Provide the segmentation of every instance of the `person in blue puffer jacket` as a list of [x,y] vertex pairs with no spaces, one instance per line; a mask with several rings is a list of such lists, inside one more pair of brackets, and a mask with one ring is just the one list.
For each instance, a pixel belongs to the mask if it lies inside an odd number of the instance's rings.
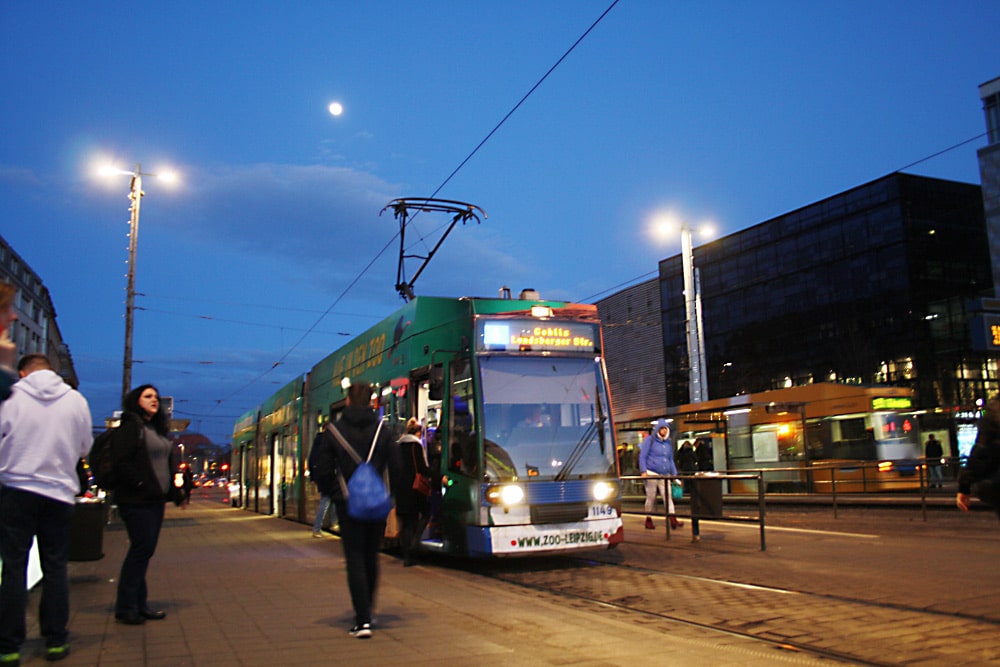
[[[640,446],[639,467],[642,477],[676,476],[678,472],[674,460],[674,450],[667,421],[660,418],[656,423],[653,432],[643,440]],[[672,496],[667,487],[667,480],[659,479],[644,479],[646,500],[645,505],[646,518],[645,525],[646,529],[654,529],[654,524],[651,516],[656,504],[656,494],[658,490],[668,509],[668,516],[672,529],[678,529],[683,524],[676,519]]]

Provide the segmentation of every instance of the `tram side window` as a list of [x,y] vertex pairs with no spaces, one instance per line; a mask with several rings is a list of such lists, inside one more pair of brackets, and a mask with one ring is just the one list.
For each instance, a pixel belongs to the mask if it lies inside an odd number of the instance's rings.
[[831,420],[830,424],[832,436],[833,459],[849,459],[872,460],[876,459],[875,450],[875,440],[873,432],[867,425],[863,417],[849,419]]
[[450,365],[451,395],[451,407],[449,425],[449,467],[465,474],[475,476],[478,472],[478,464],[479,458],[474,429],[475,420],[474,416],[475,404],[470,363],[466,360],[457,360]]

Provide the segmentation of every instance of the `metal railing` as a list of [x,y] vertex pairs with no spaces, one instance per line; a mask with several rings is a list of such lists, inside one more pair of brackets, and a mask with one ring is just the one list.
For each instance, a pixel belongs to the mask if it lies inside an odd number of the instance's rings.
[[[673,476],[635,475],[622,476],[620,480],[627,481],[666,480],[668,493],[673,480],[683,481],[688,480],[695,489],[707,481],[718,481],[720,488],[719,514],[705,515],[701,513],[705,502],[694,502],[695,497],[706,495],[705,490],[695,490],[689,495],[691,514],[680,514],[674,513],[675,517],[687,518],[693,521],[709,521],[759,524],[760,550],[766,551],[766,539],[765,528],[766,508],[763,478],[759,471],[728,472],[712,472],[677,475]],[[757,516],[746,516],[726,514],[722,500],[721,485],[724,480],[752,480],[757,489]],[[672,530],[669,518],[669,505],[664,498],[665,540],[670,540]]]
[[[933,484],[942,488],[954,486],[965,457],[943,457],[940,461],[941,479],[931,479],[927,457],[901,462],[892,462],[898,469],[885,472],[885,462],[871,461],[847,461],[778,467],[742,468],[719,472],[716,478],[727,480],[751,479],[758,480],[748,490],[733,489],[730,483],[726,496],[768,495],[782,497],[799,496],[829,498],[834,518],[838,518],[841,499],[877,494],[911,491],[918,495],[923,521],[927,520],[928,495]],[[646,478],[636,475],[624,475],[621,480],[638,482],[631,494],[623,489],[625,499],[642,499],[644,495],[640,482]],[[669,479],[697,479],[695,475],[680,475]],[[779,490],[769,489],[769,485],[785,489]]]

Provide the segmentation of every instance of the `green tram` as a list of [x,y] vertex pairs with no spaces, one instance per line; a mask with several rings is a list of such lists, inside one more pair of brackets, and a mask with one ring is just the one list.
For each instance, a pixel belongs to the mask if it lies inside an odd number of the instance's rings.
[[304,466],[313,437],[326,420],[337,418],[345,403],[345,389],[353,379],[368,381],[376,390],[372,399],[387,427],[398,437],[411,416],[424,423],[425,450],[436,477],[428,526],[421,538],[422,549],[472,557],[504,556],[586,548],[611,548],[622,540],[621,497],[610,402],[596,306],[541,300],[531,291],[516,299],[416,297],[395,313],[315,365],[308,374],[288,384],[256,410],[247,413],[233,426],[233,505],[310,523],[319,498]]

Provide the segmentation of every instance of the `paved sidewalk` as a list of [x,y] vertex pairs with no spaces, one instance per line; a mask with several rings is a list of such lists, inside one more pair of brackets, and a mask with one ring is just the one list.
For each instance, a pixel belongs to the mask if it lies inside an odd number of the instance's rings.
[[[374,638],[367,640],[352,639],[347,632],[353,621],[339,540],[331,536],[315,540],[309,526],[229,508],[221,502],[200,499],[185,511],[171,506],[148,579],[152,606],[168,611],[167,619],[133,627],[114,623],[112,611],[116,579],[127,539],[120,525],[109,526],[104,535],[104,559],[71,563],[71,655],[62,665],[137,666],[319,665],[340,664],[365,665],[633,665],[661,659],[676,665],[740,665],[821,664],[818,660],[741,638],[579,601],[573,601],[482,578],[447,567],[420,565],[406,569],[392,555],[382,555],[382,583],[377,604]],[[45,665],[35,614],[38,592],[32,593],[28,640],[22,650],[22,665]]]

